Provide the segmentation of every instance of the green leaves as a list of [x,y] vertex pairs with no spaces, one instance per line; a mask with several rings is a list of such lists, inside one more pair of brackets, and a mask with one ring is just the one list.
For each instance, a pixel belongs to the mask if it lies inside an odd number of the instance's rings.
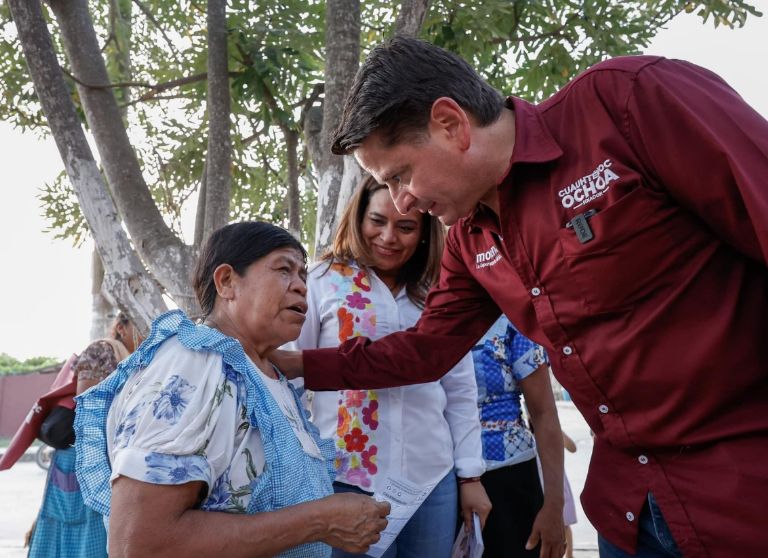
[[25,360],[21,361],[5,353],[0,353],[0,375],[29,372],[37,370],[61,363],[58,359],[51,357],[46,357],[42,356],[29,358]]
[[486,0],[481,3],[469,3],[453,0],[436,0],[432,5],[423,29],[422,37],[457,53],[470,60],[482,75],[501,91],[537,101],[549,96],[583,70],[604,58],[640,53],[660,29],[682,11],[695,11],[705,23],[711,18],[715,25],[742,25],[749,15],[761,15],[758,10],[742,0],[716,0],[693,2],[669,0],[641,0],[618,2],[607,0],[574,1],[564,0]]

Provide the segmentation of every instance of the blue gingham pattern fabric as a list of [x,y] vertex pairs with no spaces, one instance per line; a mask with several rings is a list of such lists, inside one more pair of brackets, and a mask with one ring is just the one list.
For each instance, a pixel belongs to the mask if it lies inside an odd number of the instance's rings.
[[[238,341],[206,326],[196,326],[179,310],[164,313],[154,321],[149,336],[136,352],[120,364],[115,372],[104,381],[77,398],[77,408],[75,424],[77,455],[77,476],[86,504],[105,516],[109,516],[111,493],[110,486],[111,466],[108,453],[107,420],[112,403],[133,374],[149,365],[162,344],[173,336],[188,350],[216,352],[222,356],[222,374],[244,386],[244,410],[251,427],[258,430],[263,447],[265,464],[263,472],[252,480],[248,489],[250,496],[244,512],[251,514],[275,510],[330,495],[332,491],[334,449],[332,441],[320,439],[316,429],[301,411],[305,428],[312,435],[324,459],[313,458],[304,451],[291,426]],[[153,453],[145,457],[158,462],[146,463],[160,473],[155,482],[173,485],[172,479],[163,477],[163,467],[175,472],[180,462],[192,479],[207,480],[201,459],[193,453],[199,448],[190,448],[189,455],[160,455]],[[287,557],[330,557],[330,547],[321,543],[312,543],[291,549],[279,555]],[[226,483],[217,478],[207,500],[202,503],[202,509],[216,509],[216,503],[222,500],[222,488]],[[302,409],[295,389],[293,395],[297,408]]]
[[101,515],[85,506],[75,475],[75,448],[55,451],[49,469],[43,500],[36,522],[33,536],[30,542],[28,558],[107,558],[107,538]]
[[503,314],[472,350],[478,389],[478,402],[482,431],[483,455],[487,465],[487,471],[526,461],[535,457],[535,441],[522,416],[520,382],[548,361],[544,349],[519,333]]

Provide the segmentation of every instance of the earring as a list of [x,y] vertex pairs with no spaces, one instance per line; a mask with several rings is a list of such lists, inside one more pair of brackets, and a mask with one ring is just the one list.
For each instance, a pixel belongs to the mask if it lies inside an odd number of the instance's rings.
[[139,337],[135,325],[132,325],[132,330],[133,344],[134,350],[138,349],[139,343]]

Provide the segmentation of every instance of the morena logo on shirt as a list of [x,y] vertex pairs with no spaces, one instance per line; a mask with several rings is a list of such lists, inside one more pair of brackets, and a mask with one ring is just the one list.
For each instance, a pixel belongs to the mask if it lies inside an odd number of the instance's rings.
[[580,178],[568,186],[557,192],[565,209],[578,208],[600,197],[607,192],[610,182],[618,180],[619,176],[611,169],[613,163],[611,159],[607,159],[601,163],[590,173]]
[[500,252],[495,246],[491,246],[491,248],[485,252],[477,253],[476,256],[476,269],[479,269],[495,265],[502,257]]

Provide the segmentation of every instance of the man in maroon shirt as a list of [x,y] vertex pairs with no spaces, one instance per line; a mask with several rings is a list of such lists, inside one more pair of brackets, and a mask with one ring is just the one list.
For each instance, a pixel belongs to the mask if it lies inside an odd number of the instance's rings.
[[[595,447],[581,502],[600,535],[601,555],[747,557],[768,555],[765,506],[768,502],[768,363],[761,350],[768,347],[768,124],[715,74],[691,64],[657,57],[623,57],[596,65],[547,101],[535,106],[512,96],[505,101],[460,58],[419,40],[399,38],[374,49],[358,73],[332,146],[335,154],[352,154],[377,180],[388,185],[399,211],[417,207],[451,225],[439,284],[430,294],[421,320],[413,330],[392,334],[374,343],[358,338],[339,347],[279,357],[279,362],[291,375],[303,372],[309,389],[370,388],[431,381],[450,368],[503,312],[528,337],[548,349],[553,370],[595,433]],[[541,554],[554,557],[562,550],[555,541],[544,541]]]

